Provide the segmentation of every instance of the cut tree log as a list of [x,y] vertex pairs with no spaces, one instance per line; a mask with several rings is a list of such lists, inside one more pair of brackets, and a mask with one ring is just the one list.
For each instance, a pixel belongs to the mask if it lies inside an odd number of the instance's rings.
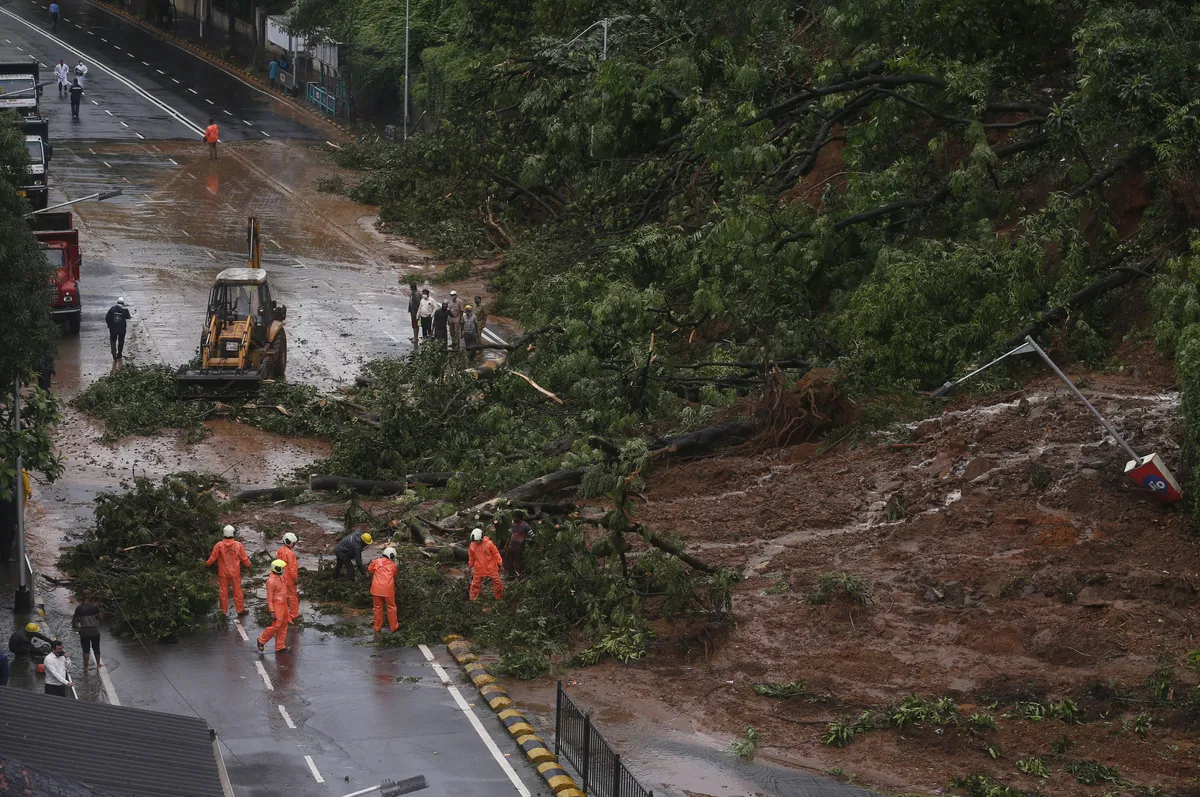
[[362,494],[393,495],[401,493],[413,486],[445,487],[451,479],[461,474],[457,472],[430,472],[409,474],[404,482],[355,479],[346,477],[327,475],[315,475],[310,478],[309,489],[319,492],[328,492],[346,489]]
[[639,525],[635,525],[625,532],[628,533],[636,533],[656,548],[673,555],[695,569],[712,574],[723,572],[722,568],[711,565],[690,555],[679,546],[674,544],[654,533],[648,531]]
[[289,485],[275,488],[240,491],[233,496],[233,500],[242,502],[275,501],[286,500],[300,495],[306,489],[301,485]]
[[740,444],[751,440],[759,430],[760,422],[755,419],[742,419],[717,426],[679,435],[657,439],[651,444],[655,447],[650,453],[651,458],[657,458],[668,455],[689,456],[706,453],[726,447]]
[[564,401],[555,394],[541,386],[532,379],[523,373],[515,369],[511,369],[510,372],[524,380],[536,390],[554,401],[560,405],[564,405]]
[[566,488],[577,486],[582,480],[585,472],[585,468],[574,468],[553,472],[508,490],[485,504],[490,507],[500,500],[516,502],[531,502],[538,498],[545,496]]

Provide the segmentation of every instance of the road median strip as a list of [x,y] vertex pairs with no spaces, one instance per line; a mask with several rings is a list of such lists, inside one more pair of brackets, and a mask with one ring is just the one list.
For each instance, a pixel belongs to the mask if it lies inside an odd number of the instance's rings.
[[459,664],[467,676],[478,689],[481,696],[495,712],[508,733],[556,797],[584,797],[575,780],[560,766],[550,746],[538,735],[532,723],[519,711],[513,707],[513,702],[479,659],[471,642],[456,635],[449,635],[444,640],[450,654]]

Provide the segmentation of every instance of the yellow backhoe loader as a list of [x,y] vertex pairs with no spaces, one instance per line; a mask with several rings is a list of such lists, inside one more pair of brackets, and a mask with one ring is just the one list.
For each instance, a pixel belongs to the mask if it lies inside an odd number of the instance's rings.
[[266,271],[261,268],[261,248],[257,217],[249,217],[247,232],[248,260],[246,268],[227,269],[219,273],[211,291],[199,348],[199,368],[182,367],[176,376],[177,393],[183,395],[199,387],[203,393],[236,394],[257,393],[263,379],[284,380],[286,375],[287,343],[283,323],[286,317],[286,306],[272,300]]

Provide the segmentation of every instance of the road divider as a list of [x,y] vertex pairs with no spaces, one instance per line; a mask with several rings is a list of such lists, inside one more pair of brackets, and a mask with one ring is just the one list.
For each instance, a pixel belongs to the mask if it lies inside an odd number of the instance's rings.
[[471,642],[455,635],[445,637],[448,650],[494,711],[507,732],[556,797],[585,797],[576,782],[560,765],[550,746],[538,735],[532,723],[514,707],[511,699],[488,671],[486,666],[478,657]]

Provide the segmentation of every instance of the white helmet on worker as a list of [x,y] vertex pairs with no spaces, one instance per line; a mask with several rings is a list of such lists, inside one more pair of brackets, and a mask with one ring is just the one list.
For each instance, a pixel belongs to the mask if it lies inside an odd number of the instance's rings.
[[117,304],[120,306],[124,307],[126,303],[126,301],[123,297],[119,297],[117,300]]
[[470,535],[470,539],[474,542],[482,541],[484,533],[482,529],[477,527],[478,528],[473,529]]
[[223,530],[223,538],[232,538],[235,536],[236,530],[233,525],[226,525]]
[[383,552],[383,556],[393,561],[396,561],[398,555],[395,547],[390,547],[385,548]]
[[297,543],[298,539],[297,535],[291,532],[288,532],[283,535],[283,542],[290,547],[294,547]]

